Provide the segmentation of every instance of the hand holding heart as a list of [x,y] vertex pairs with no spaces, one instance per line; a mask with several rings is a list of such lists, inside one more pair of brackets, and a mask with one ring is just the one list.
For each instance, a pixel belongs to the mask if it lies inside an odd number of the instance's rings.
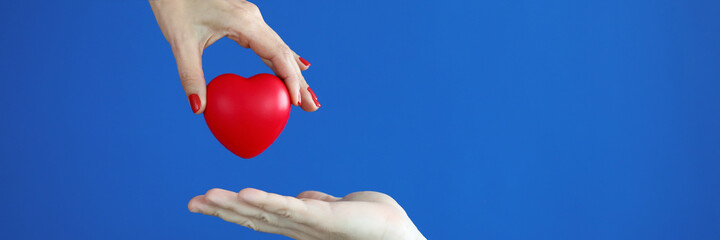
[[[313,112],[321,106],[301,72],[308,69],[311,64],[295,53],[264,21],[257,7],[252,3],[241,0],[149,0],[156,19],[166,39],[170,44],[177,63],[180,79],[193,112],[197,114],[205,113],[206,122],[211,131],[220,142],[233,153],[244,158],[251,158],[263,152],[281,133],[288,119],[291,105],[300,106],[304,111]],[[375,192],[358,192],[339,198],[315,191],[302,192],[297,198],[277,195],[253,189],[246,189],[237,193],[218,189],[214,189],[192,199],[188,206],[191,211],[215,216],[260,231],[285,235],[300,240],[327,239],[425,239],[410,220],[403,209],[389,196]],[[207,86],[201,63],[203,50],[225,35],[243,47],[252,49],[276,75],[262,74],[247,78],[232,74],[220,75]]]
[[283,80],[288,91],[291,105],[301,106],[303,110],[310,112],[317,110],[320,105],[301,72],[307,69],[311,64],[299,56],[265,23],[257,6],[249,2],[240,0],[150,0],[150,4],[156,17],[158,23],[166,39],[171,45],[176,60],[181,81],[194,113],[200,114],[205,111],[207,104],[206,83],[201,63],[203,50],[221,38],[226,36],[235,41],[241,46],[252,49],[272,70],[277,76]]

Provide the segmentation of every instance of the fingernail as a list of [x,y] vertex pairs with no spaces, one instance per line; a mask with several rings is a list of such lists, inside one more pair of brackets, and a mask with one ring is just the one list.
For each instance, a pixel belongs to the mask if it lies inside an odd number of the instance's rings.
[[298,96],[297,94],[298,98],[297,106],[301,106],[301,94],[299,90],[298,92]]
[[201,104],[199,96],[196,94],[192,94],[188,97],[189,99],[189,100],[193,113],[197,113],[200,110]]
[[310,93],[315,104],[317,108],[321,107],[321,106],[315,94],[309,86],[307,89]]
[[308,61],[301,57],[299,57],[299,60],[307,67],[309,67],[311,65]]

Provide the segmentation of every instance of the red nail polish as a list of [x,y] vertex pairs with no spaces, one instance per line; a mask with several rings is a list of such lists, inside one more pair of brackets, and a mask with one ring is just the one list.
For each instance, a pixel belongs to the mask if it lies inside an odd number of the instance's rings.
[[310,93],[315,104],[317,108],[321,107],[321,106],[315,94],[309,86],[307,89]]
[[196,94],[190,94],[192,95],[188,96],[189,100],[193,113],[197,113],[200,110],[201,106],[201,102],[199,96]]
[[299,57],[299,60],[307,67],[309,67],[311,65],[308,61],[301,57]]

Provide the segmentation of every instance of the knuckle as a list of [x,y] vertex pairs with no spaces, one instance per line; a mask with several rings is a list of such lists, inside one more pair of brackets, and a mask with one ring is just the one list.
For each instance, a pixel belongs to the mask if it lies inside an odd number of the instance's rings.
[[382,193],[379,195],[383,202],[392,205],[399,206],[399,205],[396,200],[392,197],[386,194]]
[[239,45],[245,48],[250,48],[250,40],[246,38],[237,38],[239,39],[235,40],[238,44]]
[[305,198],[308,198],[316,194],[315,193],[314,191],[304,191],[302,192],[295,197],[299,199]]
[[183,85],[195,82],[201,79],[198,75],[193,72],[189,71],[188,71],[183,70],[179,71],[179,76],[181,81]]
[[247,194],[248,191],[251,191],[251,188],[245,188],[241,190],[237,193],[242,195]]
[[395,201],[394,198],[393,198],[390,196],[384,193],[379,193],[379,196],[384,199],[387,200]]
[[278,55],[285,59],[294,59],[294,55],[292,51],[291,51],[289,47],[285,46],[281,46],[277,48],[279,48]]
[[277,215],[282,217],[285,218],[292,218],[293,216],[293,214],[289,211],[286,209],[279,209],[276,213]]
[[247,198],[251,193],[254,190],[250,188],[245,188],[241,190],[236,194],[236,196],[237,198],[242,201],[246,201]]
[[257,231],[258,230],[256,226],[251,220],[247,219],[239,223],[239,225],[249,228],[255,231]]
[[208,190],[205,195],[205,198],[208,202],[213,203],[218,203],[221,199],[222,194],[220,189],[216,188],[214,188],[209,190]]
[[260,209],[265,210],[266,210],[266,205],[263,203],[257,203],[254,205]]
[[397,204],[396,200],[390,196],[384,193],[376,192],[369,192],[375,194],[376,194],[376,198],[383,202],[387,203],[396,204]]
[[270,225],[275,225],[276,223],[272,217],[269,214],[265,213],[262,213],[258,214],[257,218],[261,221]]
[[221,217],[220,211],[216,210],[212,210],[210,213],[211,216],[217,217]]
[[248,1],[243,1],[242,5],[249,13],[258,14],[260,13],[259,7],[256,5]]
[[240,18],[243,19],[256,19],[261,16],[259,8],[254,4],[250,2],[246,1],[236,1],[232,6],[232,11],[235,16]]

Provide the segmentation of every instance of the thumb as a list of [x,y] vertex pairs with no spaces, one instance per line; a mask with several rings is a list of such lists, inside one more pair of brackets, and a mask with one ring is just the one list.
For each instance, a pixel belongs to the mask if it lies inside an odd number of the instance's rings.
[[206,104],[206,82],[204,78],[204,74],[202,68],[202,47],[189,44],[181,45],[173,47],[173,51],[176,61],[181,82],[184,89],[192,110],[196,114],[200,114],[204,112]]

